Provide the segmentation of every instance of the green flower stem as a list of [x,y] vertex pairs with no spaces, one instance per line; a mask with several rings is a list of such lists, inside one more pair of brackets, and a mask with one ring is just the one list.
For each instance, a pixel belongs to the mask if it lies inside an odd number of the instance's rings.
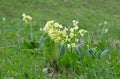
[[30,38],[32,41],[33,36],[32,38],[32,24],[30,22]]
[[71,54],[72,52],[72,46],[71,48]]
[[42,43],[42,41],[46,33],[44,32],[41,37],[39,43]]

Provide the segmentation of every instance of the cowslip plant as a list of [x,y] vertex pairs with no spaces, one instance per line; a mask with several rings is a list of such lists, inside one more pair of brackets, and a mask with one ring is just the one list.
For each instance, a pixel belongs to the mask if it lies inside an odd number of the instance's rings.
[[30,28],[30,35],[31,37],[30,38],[32,39],[32,24],[31,26],[32,17],[30,15],[26,15],[25,13],[22,14],[23,20],[26,24],[29,24]]
[[[91,61],[95,59],[99,59],[104,57],[105,55],[109,54],[109,49],[105,49],[104,51],[97,50],[96,46],[95,48],[91,48],[91,46],[87,45],[87,43],[84,44],[86,45],[80,45],[81,40],[84,40],[84,38],[83,38],[86,33],[88,33],[88,31],[83,29],[80,29],[78,25],[78,21],[73,20],[73,26],[69,28],[67,27],[62,26],[62,25],[57,22],[56,23],[53,19],[52,21],[48,21],[43,29],[43,33],[44,31],[45,33],[44,41],[43,41],[46,48],[46,54],[47,64],[49,64],[49,67],[44,66],[49,70],[51,68],[52,68],[54,72],[59,71],[61,73],[65,71],[65,73],[71,72],[80,73],[81,68],[81,64],[84,63],[88,63],[88,60],[86,59],[91,59]],[[52,74],[52,71],[51,72]]]
[[30,30],[31,31],[27,33],[30,33],[30,39],[29,40],[25,39],[24,42],[24,46],[22,46],[26,49],[31,49],[38,48],[40,45],[36,38],[32,36],[34,35],[33,34],[32,21],[32,17],[31,16],[24,13],[23,12],[22,17],[24,22],[28,27],[29,25]]
[[[78,61],[79,57],[79,56],[76,51],[78,50],[77,48],[79,47],[80,41],[80,40],[88,31],[83,29],[79,29],[78,22],[78,21],[73,20],[73,27],[67,28],[69,27],[65,27],[60,24],[59,23],[54,21],[55,20],[49,21],[48,21],[43,29],[43,30],[46,34],[47,37],[43,37],[46,38],[46,41],[43,42],[46,43],[47,52],[48,60],[50,63],[51,64],[53,65],[51,66],[55,68],[53,69],[57,69],[59,67],[60,67],[59,69],[61,69],[65,67],[66,68],[68,67],[69,68],[73,67],[72,68],[78,67],[76,62]],[[56,63],[57,65],[57,66],[55,65]],[[54,65],[56,66],[53,66]]]
[[26,15],[24,12],[22,15],[23,17],[23,21],[28,24],[29,23],[31,22],[32,18],[30,15]]

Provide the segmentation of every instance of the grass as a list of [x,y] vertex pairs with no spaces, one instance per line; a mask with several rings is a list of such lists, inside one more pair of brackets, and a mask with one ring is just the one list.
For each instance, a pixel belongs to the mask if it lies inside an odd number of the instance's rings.
[[[120,27],[119,29],[120,23],[119,25],[120,17],[120,12],[119,8],[120,2],[119,0],[113,1],[115,0],[88,0],[90,1],[83,0],[85,1],[79,0],[58,0],[60,1],[52,0],[28,0],[30,1],[24,0],[0,0],[0,78],[3,79],[7,79],[11,78],[18,79],[38,79],[51,78],[48,73],[46,76],[42,71],[42,70],[46,64],[44,53],[45,48],[33,49],[30,50],[24,49],[24,40],[28,40],[29,38],[29,26],[23,23],[22,18],[22,13],[26,13],[31,15],[33,17],[33,21],[32,21],[34,37],[38,40],[42,35],[39,30],[40,27],[44,27],[45,23],[50,20],[55,20],[64,25],[64,26],[68,26],[71,25],[71,21],[74,19],[79,21],[80,23],[80,28],[82,28],[86,29],[90,32],[91,36],[88,41],[92,48],[97,46],[99,50],[111,49],[110,50],[109,55],[101,59],[97,59],[93,61],[90,57],[86,56],[84,60],[79,62],[81,63],[80,68],[81,72],[79,78],[84,79],[119,79],[120,77],[120,69],[119,71],[120,65]],[[105,28],[109,29],[108,33],[104,34],[106,35],[101,35],[100,31],[102,29]],[[75,73],[70,71],[68,75],[72,75],[73,78],[78,78]],[[59,74],[63,76],[62,77],[58,75],[58,78],[64,78],[68,77],[64,74]],[[6,21],[1,20],[4,16],[6,19]],[[108,25],[104,25],[105,21],[107,21]],[[100,27],[99,23],[103,23]]]

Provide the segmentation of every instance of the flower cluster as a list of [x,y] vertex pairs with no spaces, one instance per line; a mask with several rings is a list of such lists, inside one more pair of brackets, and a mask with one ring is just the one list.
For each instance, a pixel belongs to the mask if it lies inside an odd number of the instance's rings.
[[67,34],[67,28],[63,28],[63,26],[58,23],[54,21],[48,21],[43,29],[46,33],[47,32],[51,39],[53,40],[57,43],[65,43]]
[[70,48],[75,48],[77,43],[80,41],[79,38],[80,34],[82,36],[84,36],[85,33],[87,33],[87,31],[83,29],[79,29],[78,25],[78,21],[73,20],[73,27],[69,28],[69,29],[65,27],[64,27],[60,24],[54,21],[48,21],[43,29],[44,31],[48,33],[48,35],[51,39],[55,41],[55,43],[62,43],[62,44],[66,43],[69,49]]
[[107,33],[108,31],[109,30],[104,28],[102,29],[103,33]]
[[68,48],[75,48],[77,43],[81,41],[80,40],[79,36],[84,36],[87,32],[87,31],[83,29],[79,29],[78,24],[80,22],[73,20],[73,27],[69,29],[69,32],[68,37],[69,35],[68,40],[68,45],[67,43]]
[[79,32],[82,37],[89,31],[83,30],[85,29],[80,29]]
[[32,18],[30,15],[26,15],[25,13],[22,14],[23,20],[26,24],[27,24],[31,22]]

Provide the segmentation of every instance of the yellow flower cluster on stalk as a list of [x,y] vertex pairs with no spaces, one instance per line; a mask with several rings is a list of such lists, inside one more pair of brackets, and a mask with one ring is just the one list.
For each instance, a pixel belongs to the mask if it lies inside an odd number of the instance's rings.
[[48,21],[43,29],[46,33],[47,32],[51,39],[53,40],[57,43],[65,43],[67,34],[67,28],[63,28],[63,26],[58,23],[54,21]]
[[29,24],[31,22],[32,18],[30,15],[26,15],[25,13],[22,14],[23,20],[26,24]]
[[106,33],[108,32],[108,29],[103,28],[103,32]]
[[43,29],[46,33],[47,32],[49,37],[53,40],[54,40],[55,43],[62,43],[62,44],[66,43],[68,48],[75,48],[77,43],[80,41],[79,36],[79,35],[84,36],[85,33],[87,33],[87,31],[83,29],[79,29],[78,25],[78,21],[73,20],[73,27],[69,28],[69,29],[65,27],[64,27],[60,24],[56,22],[54,20],[52,21],[48,21]]
[[83,35],[84,37],[85,33],[89,32],[83,29],[80,29],[79,32],[82,37]]

